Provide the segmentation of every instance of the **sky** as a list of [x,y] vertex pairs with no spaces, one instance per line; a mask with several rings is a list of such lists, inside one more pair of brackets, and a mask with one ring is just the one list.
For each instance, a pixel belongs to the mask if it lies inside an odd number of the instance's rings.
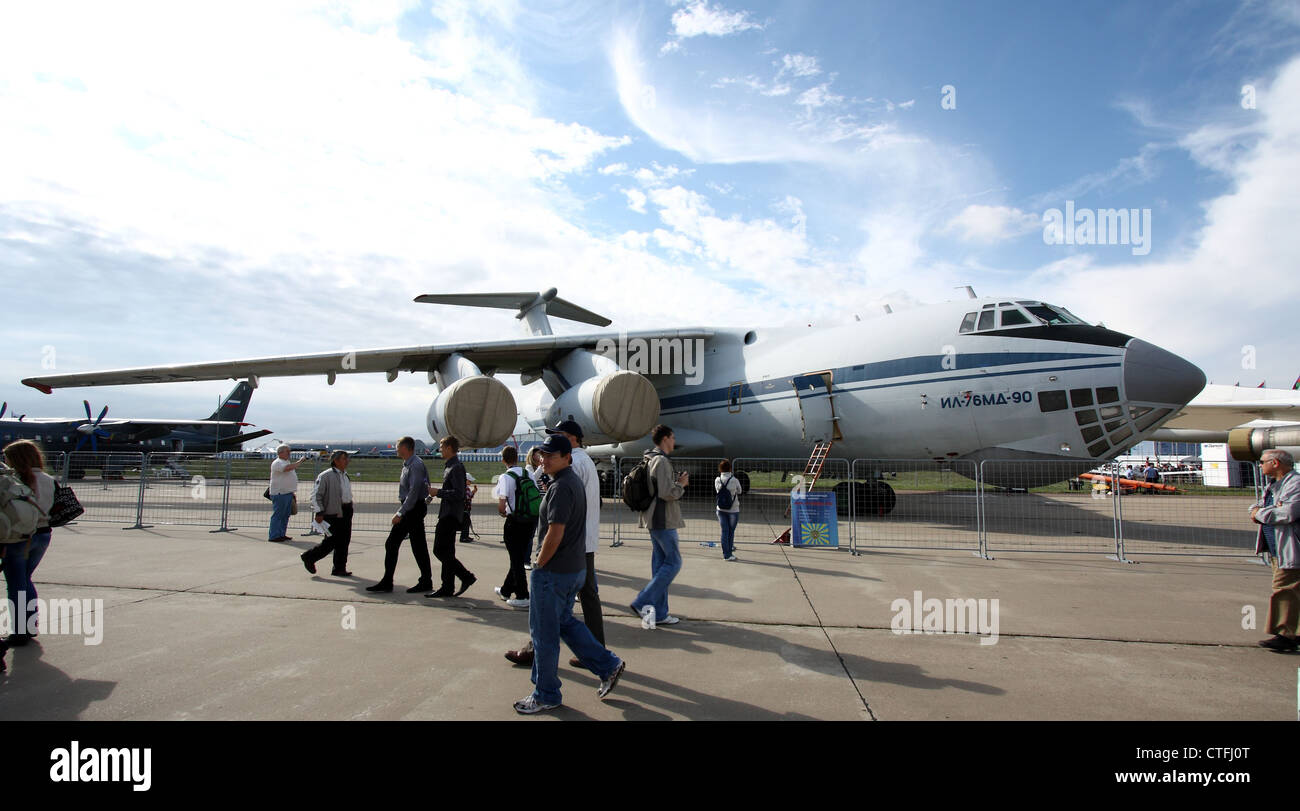
[[[83,397],[115,417],[204,417],[233,382],[59,390],[47,397],[17,383],[21,377],[58,372],[521,336],[512,314],[412,303],[422,293],[547,290],[613,319],[614,327],[832,325],[961,297],[967,284],[980,294],[1045,300],[1189,358],[1214,382],[1289,388],[1300,370],[1294,344],[1300,249],[1293,237],[1300,190],[1300,2],[921,3],[644,1],[640,2],[325,0],[223,3],[219,8],[169,2],[57,3],[0,5],[0,271],[3,275],[0,392],[13,414],[78,417]],[[367,438],[424,433],[425,410],[436,392],[423,377],[263,378],[247,419],[283,438]],[[1129,234],[1055,226],[1052,212],[1128,212]],[[590,329],[555,320],[561,334]]]

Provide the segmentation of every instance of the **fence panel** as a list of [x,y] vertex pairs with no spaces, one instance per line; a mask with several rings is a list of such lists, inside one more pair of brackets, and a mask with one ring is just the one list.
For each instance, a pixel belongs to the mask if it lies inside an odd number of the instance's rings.
[[220,527],[224,492],[226,488],[225,468],[226,460],[210,454],[152,453],[147,456],[144,471],[143,523],[148,525],[165,524],[194,525]]
[[86,512],[76,520],[130,524],[136,523],[141,471],[145,464],[143,454],[118,452],[69,452],[65,464],[69,485],[74,491]]
[[1049,461],[985,460],[980,463],[986,546],[988,551],[1079,552],[1117,555],[1117,507],[1104,484],[1095,490],[1092,482],[1076,478],[1087,463]]
[[[746,489],[740,500],[740,516],[735,535],[735,543],[770,543],[790,528],[790,495],[801,479],[808,462],[807,458],[738,458],[733,461],[733,471]],[[851,510],[847,481],[850,469],[850,461],[840,458],[827,458],[812,492],[834,491],[837,495],[837,507],[841,520],[839,536],[840,546],[847,549],[850,545],[848,518]],[[712,475],[707,482],[713,521],[711,540],[716,540],[721,532],[717,524],[715,494]]]
[[1258,499],[1255,482],[1248,482],[1237,488],[1206,486],[1196,477],[1165,474],[1158,487],[1143,486],[1137,481],[1120,479],[1123,550],[1126,556],[1141,555],[1174,555],[1253,556],[1258,526],[1250,520],[1249,509]]
[[851,498],[853,548],[887,548],[980,550],[978,468],[974,462],[960,461],[855,459],[852,465],[852,483],[840,487],[841,492]]

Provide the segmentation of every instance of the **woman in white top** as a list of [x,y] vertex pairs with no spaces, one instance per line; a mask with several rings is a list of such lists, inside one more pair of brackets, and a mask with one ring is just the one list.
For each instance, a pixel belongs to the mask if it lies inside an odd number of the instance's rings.
[[[732,475],[732,466],[729,460],[724,460],[719,463],[719,475],[715,480],[715,491],[718,495],[717,504],[717,514],[721,529],[721,543],[724,560],[733,562],[738,560],[734,553],[734,534],[739,515],[739,498],[742,493],[741,483]],[[728,495],[723,495],[724,487]]]
[[[14,631],[5,641],[8,646],[23,646],[38,634],[37,591],[32,582],[32,575],[48,548],[52,534],[47,517],[42,517],[29,542],[6,545],[3,567],[7,588],[7,596],[14,611],[26,601],[27,617],[12,616]],[[5,462],[16,471],[21,479],[35,493],[37,505],[47,516],[53,504],[56,481],[44,471],[44,458],[39,446],[30,440],[19,440],[4,447]]]

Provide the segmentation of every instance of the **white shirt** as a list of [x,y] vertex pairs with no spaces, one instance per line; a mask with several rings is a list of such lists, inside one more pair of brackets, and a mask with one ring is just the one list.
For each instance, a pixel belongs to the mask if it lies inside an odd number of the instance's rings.
[[286,470],[287,465],[292,464],[292,460],[284,460],[278,458],[271,463],[270,494],[274,495],[290,493],[296,493],[298,482],[296,470]]
[[507,514],[514,511],[517,486],[514,479],[508,474],[514,473],[520,476],[526,475],[520,467],[514,465],[499,477],[493,491],[493,496],[497,499],[506,499],[507,505]]
[[601,503],[599,475],[595,464],[585,450],[580,448],[572,448],[572,466],[582,482],[586,496],[586,518],[585,553],[595,553],[599,546],[600,509]]

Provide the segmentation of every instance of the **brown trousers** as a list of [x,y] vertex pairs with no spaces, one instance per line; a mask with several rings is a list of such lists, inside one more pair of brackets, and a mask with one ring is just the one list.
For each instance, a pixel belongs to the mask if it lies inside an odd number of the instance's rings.
[[1278,568],[1275,562],[1267,626],[1267,632],[1292,637],[1297,636],[1297,627],[1300,622],[1300,569],[1286,569]]

